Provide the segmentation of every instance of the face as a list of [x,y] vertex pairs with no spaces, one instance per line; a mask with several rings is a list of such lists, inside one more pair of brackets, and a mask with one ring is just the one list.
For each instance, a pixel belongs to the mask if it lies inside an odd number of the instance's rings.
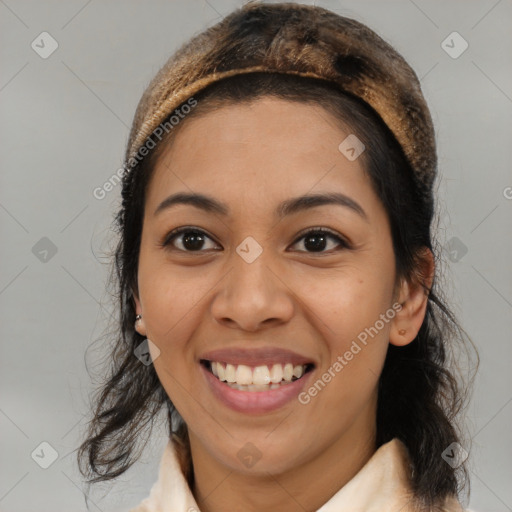
[[[161,351],[153,351],[155,369],[165,390],[188,426],[194,462],[204,459],[237,472],[282,473],[320,459],[326,452],[333,456],[371,441],[375,433],[376,390],[389,342],[402,345],[413,339],[421,324],[424,303],[408,309],[409,287],[395,287],[395,262],[389,223],[383,206],[373,190],[360,157],[350,162],[337,147],[351,132],[342,129],[323,108],[266,97],[247,105],[232,105],[185,122],[169,150],[161,155],[147,190],[138,274],[137,312],[144,316],[137,329]],[[167,200],[175,194],[202,194],[210,201]],[[298,197],[338,193],[337,203],[323,199],[296,202]],[[250,456],[259,460],[251,466]]]

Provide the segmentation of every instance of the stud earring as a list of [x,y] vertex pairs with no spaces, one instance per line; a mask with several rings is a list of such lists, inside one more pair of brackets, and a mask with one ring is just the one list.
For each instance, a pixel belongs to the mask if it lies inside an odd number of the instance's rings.
[[402,329],[401,328],[398,332],[399,335],[404,336],[406,332],[406,330]]
[[136,315],[135,324],[135,327],[139,321],[140,323],[141,318],[142,320],[142,316],[143,315],[140,314]]

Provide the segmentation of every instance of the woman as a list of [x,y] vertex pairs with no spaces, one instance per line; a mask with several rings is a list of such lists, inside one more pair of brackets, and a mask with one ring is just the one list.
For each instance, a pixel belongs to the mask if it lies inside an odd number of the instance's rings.
[[88,436],[78,456],[92,482],[116,478],[130,467],[142,431],[166,405],[170,438],[161,460],[159,477],[148,496],[133,512],[166,511],[378,511],[462,511],[458,496],[466,481],[464,442],[454,420],[464,398],[450,362],[451,345],[465,336],[438,291],[439,268],[431,226],[435,208],[436,149],[432,121],[415,73],[397,52],[366,26],[318,7],[290,3],[269,5],[249,3],[184,45],[157,74],[139,102],[126,152],[121,207],[116,219],[120,237],[114,262],[120,302],[120,334],[112,358],[112,374],[102,390]]

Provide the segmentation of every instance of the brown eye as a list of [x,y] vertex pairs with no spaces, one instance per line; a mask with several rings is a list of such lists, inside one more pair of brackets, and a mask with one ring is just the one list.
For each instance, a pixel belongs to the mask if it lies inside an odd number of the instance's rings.
[[[207,240],[214,241],[205,232],[199,229],[191,227],[181,227],[169,233],[160,245],[165,248],[178,250],[184,252],[203,252],[207,250],[217,249],[215,242],[212,247],[204,247],[208,244]],[[298,244],[302,239],[305,249],[298,252],[317,253],[327,253],[336,251],[336,247],[344,249],[350,249],[349,243],[338,235],[324,228],[314,228],[303,233],[300,237],[296,239],[293,245]],[[334,242],[329,249],[329,241],[335,241]]]
[[[212,240],[204,231],[194,228],[184,227],[173,231],[167,235],[160,246],[169,248],[171,245],[178,250],[186,252],[202,252],[207,240]],[[175,243],[176,239],[181,246],[182,247],[177,247]],[[211,249],[211,247],[206,247],[206,249]]]
[[308,231],[295,241],[294,245],[298,243],[299,241],[304,240],[304,246],[307,250],[299,252],[332,252],[330,251],[325,251],[329,240],[333,240],[336,242],[333,247],[340,246],[346,249],[350,248],[349,244],[339,236],[324,228],[315,228]]

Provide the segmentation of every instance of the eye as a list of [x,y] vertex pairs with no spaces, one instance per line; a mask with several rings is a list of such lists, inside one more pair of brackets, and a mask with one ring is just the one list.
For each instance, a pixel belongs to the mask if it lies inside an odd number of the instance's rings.
[[[170,232],[160,244],[163,247],[168,247],[172,245],[177,249],[186,252],[201,252],[204,248],[205,240],[212,240],[205,232],[199,229],[191,227],[182,227]],[[174,243],[173,243],[177,238],[182,247],[176,247]]]
[[332,252],[324,250],[328,244],[327,241],[330,239],[336,241],[338,246],[340,246],[345,249],[350,249],[349,243],[338,235],[331,231],[325,228],[313,228],[303,233],[294,243],[295,246],[299,241],[304,240],[304,245],[308,250],[299,252]]
[[[203,252],[206,240],[214,241],[204,231],[197,228],[185,226],[174,230],[169,233],[159,245],[167,249],[171,245],[175,248],[183,252]],[[334,246],[340,246],[345,249],[350,249],[350,244],[345,240],[335,233],[325,228],[311,228],[302,233],[300,237],[296,239],[293,245],[297,245],[299,241],[304,240],[304,245],[307,250],[298,252],[332,252],[324,250],[328,244],[329,239],[337,242]],[[178,240],[181,246],[176,246],[175,241]],[[214,247],[206,248],[215,250],[215,243]]]

